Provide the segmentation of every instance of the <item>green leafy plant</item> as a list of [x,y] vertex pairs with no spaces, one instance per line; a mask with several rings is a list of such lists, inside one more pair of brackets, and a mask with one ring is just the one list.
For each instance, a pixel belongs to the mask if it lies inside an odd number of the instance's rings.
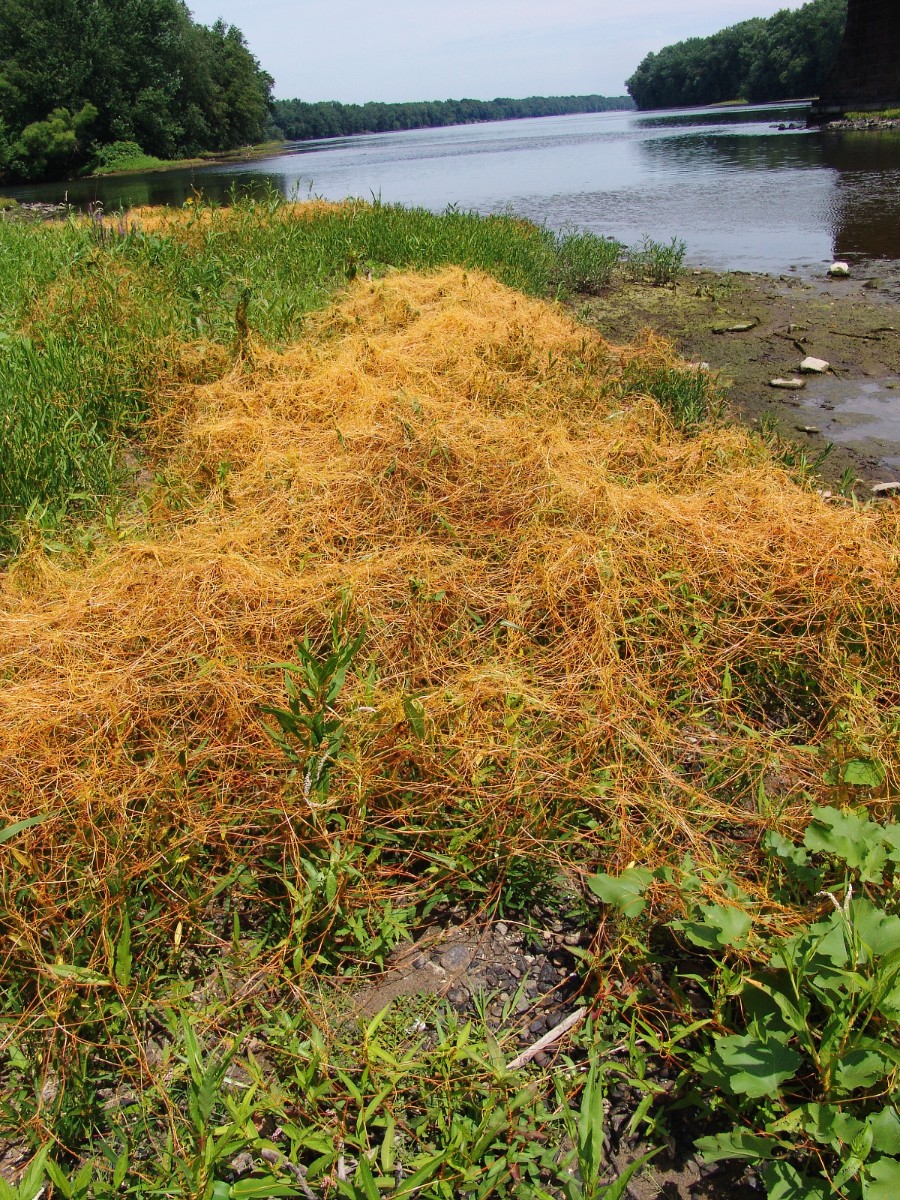
[[559,288],[566,292],[593,294],[599,293],[610,281],[624,249],[619,242],[584,232],[573,232],[560,237],[556,244],[556,262],[555,279]]
[[305,796],[327,793],[329,774],[340,753],[345,734],[344,722],[333,707],[343,687],[348,670],[364,639],[365,630],[349,637],[344,630],[345,611],[332,619],[330,649],[318,656],[306,637],[296,644],[296,662],[275,664],[283,670],[288,699],[286,708],[263,706],[263,711],[275,717],[279,729],[266,725],[267,731],[289,760],[302,772]]
[[[712,1002],[712,1017],[695,1024],[701,1044],[688,1052],[683,1077],[707,1107],[732,1124],[729,1129],[698,1139],[697,1147],[709,1162],[736,1158],[757,1164],[771,1200],[807,1200],[839,1194],[853,1200],[890,1200],[900,1193],[900,1109],[896,1100],[900,1067],[896,1028],[900,1025],[900,918],[894,878],[900,869],[900,824],[875,822],[863,812],[822,807],[814,809],[801,846],[772,831],[765,839],[773,869],[796,898],[831,909],[788,934],[761,941],[738,887],[725,882],[726,904],[700,903],[696,874],[631,868],[618,876],[600,875],[588,881],[592,891],[628,918],[640,918],[654,880],[677,880],[688,915],[668,923],[671,930],[711,957],[709,972],[676,968],[674,980],[682,996],[686,985],[699,985]],[[857,787],[879,787],[885,775],[878,761],[859,758],[833,772],[836,781]]]
[[667,244],[656,242],[649,238],[645,238],[640,246],[629,249],[627,257],[628,273],[635,280],[648,282],[654,286],[664,286],[674,284],[683,273],[686,245],[682,240],[674,238]]

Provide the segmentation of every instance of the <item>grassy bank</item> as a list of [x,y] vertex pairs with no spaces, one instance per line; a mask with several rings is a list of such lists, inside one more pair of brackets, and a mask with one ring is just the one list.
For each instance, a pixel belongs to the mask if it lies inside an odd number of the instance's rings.
[[[9,351],[51,371],[57,344],[69,384],[45,419],[84,410],[115,505],[51,533],[33,518],[0,584],[0,906],[2,913],[1,1167],[20,1195],[240,1197],[619,1197],[644,1158],[668,1145],[691,1157],[698,1123],[723,1174],[711,1194],[734,1196],[748,1160],[773,1197],[841,1194],[882,1200],[900,1154],[895,1096],[898,951],[896,798],[900,771],[899,506],[837,507],[791,479],[760,439],[722,424],[714,382],[651,335],[617,348],[542,297],[621,252],[590,240],[559,241],[527,224],[371,206],[245,207],[138,215],[125,223],[12,231],[32,283],[6,276]],[[119,492],[114,439],[143,437],[139,485]],[[518,1054],[566,1019],[570,1029],[522,1065]],[[631,268],[652,274],[660,249],[646,246]]]
[[8,430],[0,451],[0,543],[14,545],[16,524],[25,516],[54,519],[73,504],[88,508],[117,489],[128,442],[140,435],[152,402],[172,386],[217,375],[235,348],[237,311],[266,343],[279,345],[298,335],[305,318],[357,272],[412,266],[428,269],[449,262],[492,271],[499,279],[530,294],[547,294],[590,253],[593,274],[614,261],[619,249],[597,239],[554,239],[549,233],[511,218],[481,219],[461,212],[443,215],[365,204],[291,209],[274,199],[270,205],[244,203],[226,211],[197,207],[169,226],[158,218],[112,220],[99,224],[80,219],[38,228],[11,221],[0,227],[3,373],[0,404]]
[[156,172],[183,169],[217,162],[237,163],[250,161],[277,153],[283,149],[283,141],[269,141],[229,151],[208,152],[198,157],[166,160],[145,154],[137,144],[118,142],[101,148],[99,159],[89,173],[90,177],[117,174]]

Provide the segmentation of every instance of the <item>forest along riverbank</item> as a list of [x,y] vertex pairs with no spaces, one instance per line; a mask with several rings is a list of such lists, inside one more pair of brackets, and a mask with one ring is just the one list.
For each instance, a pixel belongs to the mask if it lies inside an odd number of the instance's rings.
[[[829,485],[847,484],[850,472],[864,485],[900,480],[900,265],[885,262],[854,267],[850,278],[807,278],[693,270],[669,287],[652,287],[623,280],[599,297],[571,302],[578,316],[614,341],[631,341],[647,328],[672,340],[689,361],[708,363],[726,392],[733,415],[752,426],[769,426],[815,461],[832,446],[818,468]],[[808,356],[829,362],[828,373],[803,375],[798,366]],[[774,388],[772,380],[801,378],[803,386],[795,390]]]

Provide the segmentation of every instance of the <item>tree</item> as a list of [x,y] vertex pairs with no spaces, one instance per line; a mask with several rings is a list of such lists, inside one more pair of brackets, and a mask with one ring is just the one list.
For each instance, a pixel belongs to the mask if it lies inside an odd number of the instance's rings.
[[734,25],[706,38],[692,38],[647,55],[625,85],[640,109],[710,104],[735,99],[763,102],[813,95],[819,90],[837,53],[846,17],[846,0],[812,0],[798,10],[781,10],[767,20],[756,18]]
[[90,156],[90,142],[76,135],[73,143],[63,118],[52,115],[59,109],[78,114],[87,103],[96,111],[92,137],[101,145],[121,141],[137,142],[148,153],[165,158],[204,150],[229,149],[261,139],[269,121],[272,80],[260,67],[237,28],[219,23],[210,30],[194,22],[183,0],[0,0],[0,116],[14,142],[22,141],[23,153],[7,169],[56,174],[82,168]]
[[97,110],[88,102],[74,115],[65,107],[55,108],[44,120],[28,124],[10,149],[7,159],[15,172],[26,179],[37,179],[52,173],[65,173],[79,157],[86,143],[88,134],[97,117]]

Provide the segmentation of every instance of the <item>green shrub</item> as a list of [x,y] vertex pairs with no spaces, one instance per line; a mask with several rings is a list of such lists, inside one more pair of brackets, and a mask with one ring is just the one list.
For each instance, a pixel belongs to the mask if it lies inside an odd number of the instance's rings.
[[163,160],[145,153],[139,144],[133,141],[116,141],[110,144],[96,147],[92,167],[92,174],[108,174],[118,172],[149,170],[163,165]]
[[[854,1200],[891,1200],[900,1194],[900,1105],[898,1099],[900,1000],[900,918],[897,883],[900,873],[900,824],[871,821],[864,810],[814,809],[801,846],[771,831],[765,839],[777,892],[800,911],[815,906],[820,914],[779,936],[762,941],[747,910],[749,899],[732,881],[725,881],[725,904],[700,903],[709,882],[687,868],[678,882],[687,914],[668,927],[709,960],[709,972],[686,966],[681,952],[674,973],[674,988],[682,997],[700,987],[706,999],[696,1007],[698,1041],[687,1055],[683,1079],[697,1104],[727,1127],[696,1140],[705,1161],[735,1160],[756,1163],[770,1200],[823,1200],[835,1194]],[[593,892],[627,917],[639,917],[654,879],[673,881],[671,871],[633,868],[618,876],[598,875],[589,881]],[[876,760],[852,759],[834,776],[843,786],[879,788],[885,773]]]
[[596,294],[609,284],[614,270],[620,259],[624,247],[618,242],[589,233],[576,232],[558,238],[556,246],[557,263],[554,277],[557,284],[563,291]]
[[686,247],[682,240],[674,238],[667,245],[645,238],[640,246],[632,248],[628,251],[628,268],[630,276],[637,281],[646,281],[655,286],[663,286],[675,283],[683,272]]
[[27,125],[9,151],[9,165],[13,173],[29,180],[40,179],[48,175],[64,175],[75,168],[82,156],[86,136],[97,117],[97,109],[87,102],[79,111],[74,114],[64,107],[55,108],[44,120]]

